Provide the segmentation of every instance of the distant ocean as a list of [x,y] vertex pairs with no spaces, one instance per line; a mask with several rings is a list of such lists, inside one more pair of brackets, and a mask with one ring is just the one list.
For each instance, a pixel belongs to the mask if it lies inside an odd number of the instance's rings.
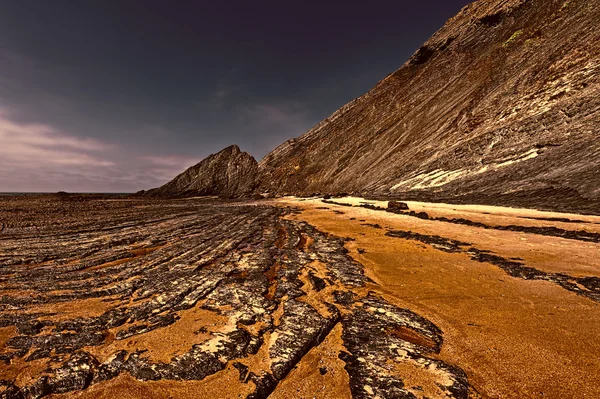
[[[38,195],[42,195],[57,194],[57,192],[0,192],[0,196],[21,196]],[[125,193],[105,192],[107,193],[99,192],[68,192],[68,194],[90,194],[113,195],[129,195],[134,193]]]
[[0,192],[0,196],[17,196],[28,195],[36,195],[49,194],[51,193],[37,192]]

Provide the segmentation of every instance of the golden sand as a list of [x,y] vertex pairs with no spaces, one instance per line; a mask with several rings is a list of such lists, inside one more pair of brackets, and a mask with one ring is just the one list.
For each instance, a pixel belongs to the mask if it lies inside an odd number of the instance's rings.
[[[563,271],[573,275],[600,275],[600,245],[559,238],[511,232],[486,230],[448,223],[436,222],[361,208],[352,208],[326,204],[319,201],[300,201],[286,199],[285,203],[301,207],[303,212],[290,218],[305,221],[328,233],[354,239],[347,244],[351,255],[365,266],[367,274],[379,284],[376,288],[389,302],[415,311],[438,325],[444,333],[444,342],[440,358],[448,363],[457,365],[467,372],[470,382],[484,397],[495,398],[593,398],[600,397],[600,342],[597,332],[600,322],[600,304],[570,292],[551,282],[525,280],[511,277],[498,267],[470,260],[468,255],[442,252],[424,244],[385,236],[386,228],[408,230],[468,241],[478,248],[492,250],[502,255],[522,257],[527,265],[548,271]],[[409,370],[398,370],[406,379],[414,378]],[[384,229],[369,227],[365,223],[380,224]],[[316,209],[325,206],[331,209]]]

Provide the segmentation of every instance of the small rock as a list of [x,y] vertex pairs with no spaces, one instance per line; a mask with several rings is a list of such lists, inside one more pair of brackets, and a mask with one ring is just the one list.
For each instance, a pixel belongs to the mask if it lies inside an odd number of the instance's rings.
[[388,209],[401,210],[409,210],[409,208],[407,204],[403,202],[395,201],[389,201],[388,204]]

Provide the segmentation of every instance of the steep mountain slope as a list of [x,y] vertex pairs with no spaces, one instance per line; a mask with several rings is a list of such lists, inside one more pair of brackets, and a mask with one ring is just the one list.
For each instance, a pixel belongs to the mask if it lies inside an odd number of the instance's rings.
[[232,145],[215,154],[211,155],[182,173],[166,184],[158,188],[147,191],[144,195],[149,196],[172,197],[183,197],[207,195],[218,195],[224,197],[233,198],[247,196],[257,187],[258,162],[249,154],[240,150],[238,146]]
[[353,192],[363,195],[509,204],[597,213],[600,202],[600,91],[600,0],[480,0],[466,7],[427,42],[397,71],[389,75],[363,96],[350,102],[303,136],[287,141],[265,157],[259,164],[262,191],[295,194]]

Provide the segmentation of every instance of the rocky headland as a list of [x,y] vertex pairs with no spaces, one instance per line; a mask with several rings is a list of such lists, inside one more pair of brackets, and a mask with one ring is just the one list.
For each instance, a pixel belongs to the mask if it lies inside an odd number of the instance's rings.
[[600,4],[595,0],[480,0],[467,6],[436,33],[399,69],[386,77],[367,93],[345,105],[305,134],[285,142],[263,158],[256,167],[250,156],[244,156],[237,169],[232,167],[238,154],[224,164],[214,163],[214,155],[159,189],[149,191],[154,195],[220,194],[227,196],[249,196],[255,185],[258,192],[276,195],[299,195],[353,193],[366,197],[392,199],[396,198],[459,203],[476,203],[595,213],[600,209],[600,141],[596,138],[600,119],[600,30],[596,28],[600,15]]
[[209,156],[197,164],[191,167],[161,187],[138,193],[140,195],[150,197],[182,197],[205,196],[218,196],[226,198],[237,198],[250,196],[258,185],[258,163],[250,154],[241,151],[237,145],[232,145],[215,154]]

